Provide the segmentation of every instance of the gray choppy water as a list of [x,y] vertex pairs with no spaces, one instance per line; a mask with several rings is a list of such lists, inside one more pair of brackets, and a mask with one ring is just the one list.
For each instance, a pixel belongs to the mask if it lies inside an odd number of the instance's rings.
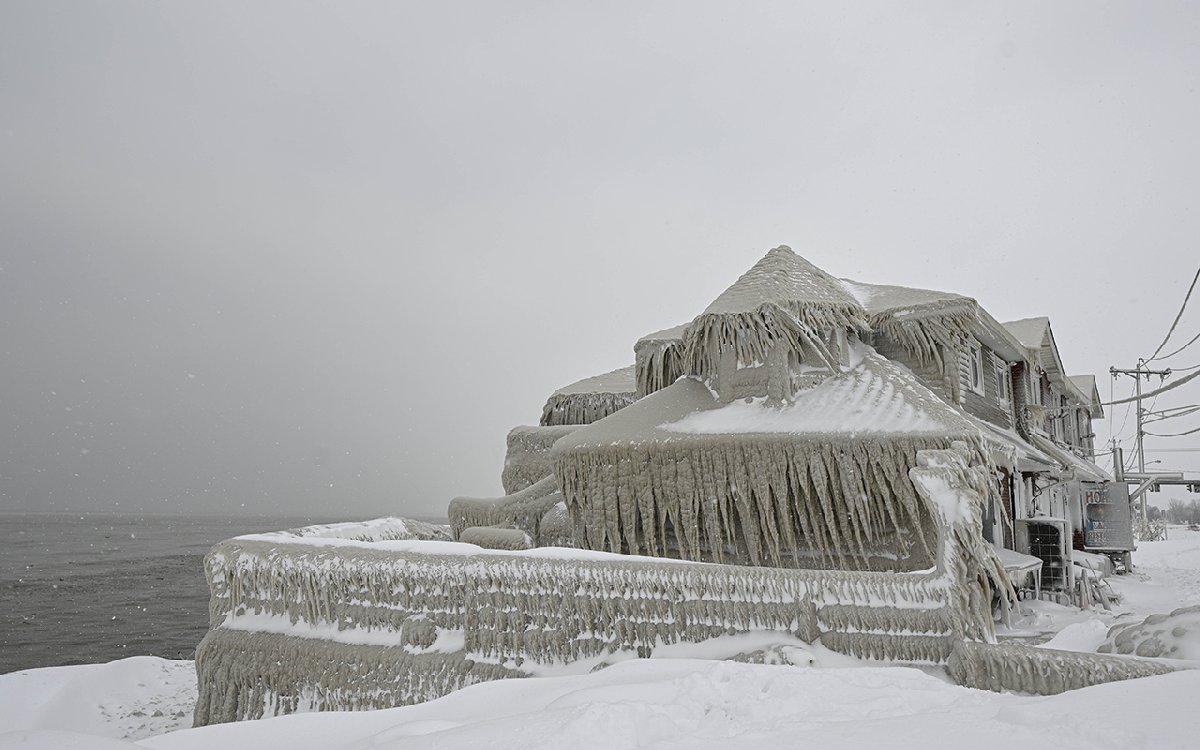
[[0,674],[29,668],[100,662],[137,655],[190,658],[207,628],[208,588],[202,570],[202,557],[215,542],[241,534],[282,529],[330,520],[302,518],[188,518],[156,516],[0,514]]

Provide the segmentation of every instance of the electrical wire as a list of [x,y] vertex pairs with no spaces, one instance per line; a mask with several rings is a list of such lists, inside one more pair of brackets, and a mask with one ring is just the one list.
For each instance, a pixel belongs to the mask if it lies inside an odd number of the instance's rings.
[[1186,349],[1198,340],[1200,340],[1200,333],[1196,333],[1198,334],[1181,347],[1170,353],[1156,359],[1165,360],[1181,352]]
[[1129,460],[1125,464],[1123,468],[1127,472],[1131,470],[1137,461],[1138,455],[1136,451],[1132,451]]
[[1179,407],[1179,409],[1173,410],[1177,413],[1163,413],[1152,418],[1143,418],[1143,424],[1167,420],[1192,414],[1200,410],[1200,405],[1194,405],[1190,407]]
[[1176,433],[1164,433],[1162,434],[1143,431],[1144,435],[1159,437],[1174,437],[1183,436],[1200,433],[1200,427],[1198,427],[1187,431]]
[[[1200,281],[1200,269],[1199,267],[1190,285],[1180,309],[1173,322],[1166,336],[1156,349],[1150,358],[1146,359],[1147,362],[1157,360],[1159,354],[1166,345],[1176,328],[1185,311],[1198,279]],[[1182,348],[1185,348],[1197,339],[1194,339]],[[1166,355],[1163,359],[1173,355]],[[1196,338],[1200,338],[1199,333]]]
[[[1196,371],[1169,385],[1164,386],[1152,392],[1142,394],[1140,397],[1142,399],[1154,397],[1179,387],[1188,382],[1200,376],[1200,370]],[[1113,401],[1103,404],[1099,406],[1110,406],[1117,405],[1139,400],[1139,396],[1135,396],[1117,401]]]
[[[1128,422],[1128,418],[1132,409],[1133,401],[1129,399],[1122,420],[1121,427],[1116,431],[1115,435],[1122,435]],[[1113,399],[1113,391],[1112,384],[1110,381],[1110,403],[1116,403]],[[1113,433],[1111,431],[1112,422],[1110,420],[1110,441],[1113,437]]]

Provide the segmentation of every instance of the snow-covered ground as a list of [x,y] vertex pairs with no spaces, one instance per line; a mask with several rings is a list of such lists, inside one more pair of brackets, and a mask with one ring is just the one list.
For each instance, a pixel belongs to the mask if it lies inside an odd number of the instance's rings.
[[[592,748],[758,748],[783,746],[922,748],[939,747],[1012,748],[1023,744],[1061,748],[1196,748],[1200,743],[1194,707],[1200,691],[1200,670],[1104,685],[1046,698],[957,688],[935,670],[872,666],[826,652],[792,645],[780,652],[784,664],[762,665],[680,658],[625,661],[591,674],[495,682],[478,685],[426,704],[375,712],[305,714],[189,730],[195,687],[190,663],[141,657],[98,665],[33,670],[0,676],[0,748],[112,748],[345,750],[401,748],[500,748],[588,750]],[[1136,573],[1109,580],[1124,600],[1112,613],[1099,609],[1083,611],[1044,602],[1027,602],[1006,636],[1048,641],[1044,645],[1082,651],[1095,650],[1110,626],[1200,603],[1200,533],[1173,528],[1169,541],[1142,544],[1135,557]]]

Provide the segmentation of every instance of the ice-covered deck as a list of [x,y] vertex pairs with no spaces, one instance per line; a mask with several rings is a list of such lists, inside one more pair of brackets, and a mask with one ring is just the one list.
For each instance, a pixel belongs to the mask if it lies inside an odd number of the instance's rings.
[[372,708],[423,701],[478,681],[535,675],[548,666],[570,664],[595,665],[621,654],[646,655],[665,644],[701,642],[735,633],[771,632],[867,658],[938,663],[945,661],[962,638],[991,638],[990,593],[976,571],[992,569],[1000,581],[1003,575],[978,541],[978,503],[963,452],[926,452],[912,477],[938,526],[936,567],[909,573],[789,569],[708,564],[565,549],[547,549],[506,553],[445,541],[396,538],[394,524],[360,525],[352,530],[330,527],[233,539],[216,546],[206,560],[212,591],[211,629],[196,653],[201,692],[195,721],[203,724],[298,710]]

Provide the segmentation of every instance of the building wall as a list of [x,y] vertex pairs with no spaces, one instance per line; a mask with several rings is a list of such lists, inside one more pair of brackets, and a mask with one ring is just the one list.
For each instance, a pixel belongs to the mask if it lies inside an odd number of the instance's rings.
[[961,398],[960,402],[964,409],[972,415],[1003,428],[1013,427],[1012,407],[1010,401],[1001,399],[1000,384],[997,375],[998,366],[1004,373],[1008,372],[1008,364],[994,353],[991,349],[976,342],[972,342],[972,346],[978,348],[982,355],[982,393],[972,386],[971,369],[972,354],[969,349],[964,349],[959,355],[959,377]]
[[912,353],[893,339],[884,334],[876,332],[873,336],[873,346],[880,355],[906,366],[916,374],[923,384],[945,401],[953,403],[953,399],[947,378],[943,370],[934,362],[922,362]]

